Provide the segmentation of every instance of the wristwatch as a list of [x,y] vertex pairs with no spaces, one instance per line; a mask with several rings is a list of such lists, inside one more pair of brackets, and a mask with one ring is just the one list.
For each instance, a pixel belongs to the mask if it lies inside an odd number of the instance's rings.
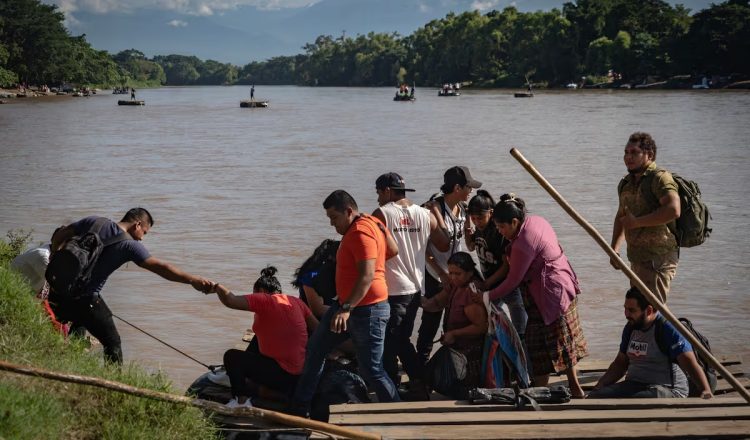
[[340,310],[342,310],[344,312],[350,312],[352,308],[351,304],[349,303],[345,303],[341,305]]

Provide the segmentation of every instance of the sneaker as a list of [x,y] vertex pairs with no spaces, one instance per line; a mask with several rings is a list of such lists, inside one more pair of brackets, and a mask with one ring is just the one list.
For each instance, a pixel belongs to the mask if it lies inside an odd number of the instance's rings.
[[228,402],[224,405],[228,408],[252,408],[251,398],[247,398],[244,403],[239,403],[237,397],[234,397]]

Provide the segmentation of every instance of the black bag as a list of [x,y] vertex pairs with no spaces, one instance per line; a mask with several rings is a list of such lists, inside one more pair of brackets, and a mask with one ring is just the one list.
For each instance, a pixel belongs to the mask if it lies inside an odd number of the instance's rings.
[[[717,374],[715,370],[699,352],[694,350],[695,355],[698,363],[706,376],[710,388],[711,394],[715,393],[717,386]],[[692,322],[686,318],[682,317],[678,319],[688,330],[692,335],[696,337],[707,350],[711,352],[710,344],[707,338],[693,327]],[[658,346],[662,353],[668,356],[668,347],[665,347],[662,338],[663,326],[666,320],[663,316],[656,322],[655,335]],[[701,388],[695,382],[693,378],[689,378],[689,397],[701,397]]]
[[535,387],[515,389],[513,388],[475,388],[469,391],[469,400],[471,404],[506,404],[513,405],[520,409],[527,405],[531,405],[535,410],[540,410],[538,403],[568,403],[571,399],[571,393],[567,387],[561,385],[552,387]]
[[126,231],[103,242],[99,235],[102,228],[109,220],[105,218],[98,218],[87,232],[73,237],[65,243],[60,250],[53,252],[45,272],[45,277],[52,291],[64,298],[77,299],[83,297],[86,288],[90,282],[93,269],[101,253],[105,247],[132,238]]
[[431,357],[426,366],[426,380],[428,387],[440,393],[449,397],[462,394],[462,381],[466,378],[468,362],[465,355],[456,350],[444,345]]

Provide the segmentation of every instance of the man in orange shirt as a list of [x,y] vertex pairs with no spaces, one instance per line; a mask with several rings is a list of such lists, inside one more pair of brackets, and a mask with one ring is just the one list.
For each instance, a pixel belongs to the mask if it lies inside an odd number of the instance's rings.
[[381,221],[375,218],[359,212],[355,201],[346,191],[338,190],[330,194],[322,204],[331,224],[343,237],[337,253],[336,280],[337,300],[322,317],[319,325],[308,341],[305,363],[294,394],[292,412],[305,416],[309,411],[311,401],[322,373],[326,355],[350,336],[355,346],[355,351],[360,371],[369,384],[373,386],[380,402],[399,401],[397,389],[383,368],[382,357],[385,331],[390,315],[387,286],[385,280],[385,260],[397,254],[398,247]]

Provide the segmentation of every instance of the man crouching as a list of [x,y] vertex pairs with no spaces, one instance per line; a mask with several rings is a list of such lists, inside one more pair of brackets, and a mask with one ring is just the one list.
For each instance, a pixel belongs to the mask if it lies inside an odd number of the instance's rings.
[[[706,377],[698,362],[691,345],[674,327],[653,308],[637,288],[633,287],[627,292],[624,307],[625,316],[628,322],[624,328],[618,354],[614,360],[588,396],[590,398],[657,398],[687,397],[689,388],[685,371],[701,389],[701,398],[708,399],[713,397]],[[617,382],[624,374],[626,380]]]

